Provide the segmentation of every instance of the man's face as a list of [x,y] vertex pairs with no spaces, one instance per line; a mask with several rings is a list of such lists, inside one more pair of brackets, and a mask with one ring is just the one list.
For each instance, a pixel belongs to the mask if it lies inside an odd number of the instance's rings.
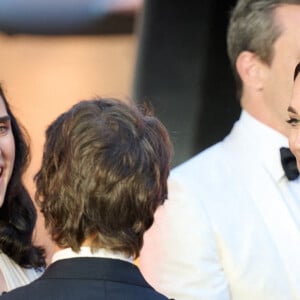
[[263,99],[266,110],[265,113],[269,115],[271,126],[285,135],[289,135],[290,126],[285,121],[288,119],[287,108],[290,102],[292,96],[293,78],[295,67],[300,60],[300,5],[282,5],[275,10],[275,22],[280,26],[282,33],[275,42],[273,46],[273,59],[271,65],[265,69],[263,93]]
[[289,146],[291,150],[295,156],[297,160],[297,166],[299,171],[300,169],[300,75],[299,72],[295,80],[294,85],[292,97],[289,108],[288,109],[289,118],[288,123],[291,127],[290,133],[289,136]]

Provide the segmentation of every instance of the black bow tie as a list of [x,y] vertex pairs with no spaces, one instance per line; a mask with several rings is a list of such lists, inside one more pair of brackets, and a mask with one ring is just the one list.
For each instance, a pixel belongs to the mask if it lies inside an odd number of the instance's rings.
[[289,181],[290,180],[294,180],[298,178],[299,174],[299,172],[297,168],[297,164],[295,156],[292,153],[289,148],[281,147],[280,150],[281,160],[282,166],[284,170],[285,174]]

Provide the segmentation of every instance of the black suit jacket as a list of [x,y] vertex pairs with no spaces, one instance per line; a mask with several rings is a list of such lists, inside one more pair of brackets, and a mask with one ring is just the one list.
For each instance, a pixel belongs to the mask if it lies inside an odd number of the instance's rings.
[[154,290],[145,280],[137,267],[130,263],[116,259],[100,258],[72,258],[70,259],[58,260],[49,266],[41,277],[30,284],[16,289],[0,296],[1,300],[83,300],[166,300],[167,298]]

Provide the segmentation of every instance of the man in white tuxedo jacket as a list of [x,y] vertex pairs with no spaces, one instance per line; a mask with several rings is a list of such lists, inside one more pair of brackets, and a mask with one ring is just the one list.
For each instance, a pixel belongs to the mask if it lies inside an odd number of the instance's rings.
[[258,0],[240,0],[232,12],[227,39],[229,56],[236,74],[238,91],[242,110],[241,117],[226,138],[173,170],[169,182],[169,200],[157,211],[154,225],[146,235],[139,265],[147,280],[156,288],[170,297],[187,300],[285,300],[300,299],[300,187],[297,168],[285,175],[281,162],[280,148],[289,146],[287,138],[289,131],[287,108],[291,97],[293,82],[293,72],[300,59],[300,1]]

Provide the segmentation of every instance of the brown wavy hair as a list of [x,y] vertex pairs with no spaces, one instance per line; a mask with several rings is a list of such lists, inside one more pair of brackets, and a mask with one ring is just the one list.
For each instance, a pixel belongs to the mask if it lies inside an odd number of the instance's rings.
[[103,248],[124,253],[137,258],[143,243],[143,234],[153,223],[154,213],[158,206],[162,204],[167,197],[167,180],[169,173],[172,148],[168,133],[162,123],[145,108],[138,109],[133,103],[128,104],[116,99],[96,99],[80,102],[58,117],[48,128],[46,132],[46,139],[41,167],[35,177],[37,188],[35,198],[45,218],[45,224],[55,242],[62,248],[71,247],[74,251],[78,251],[83,242],[88,238],[92,238],[92,249]]

